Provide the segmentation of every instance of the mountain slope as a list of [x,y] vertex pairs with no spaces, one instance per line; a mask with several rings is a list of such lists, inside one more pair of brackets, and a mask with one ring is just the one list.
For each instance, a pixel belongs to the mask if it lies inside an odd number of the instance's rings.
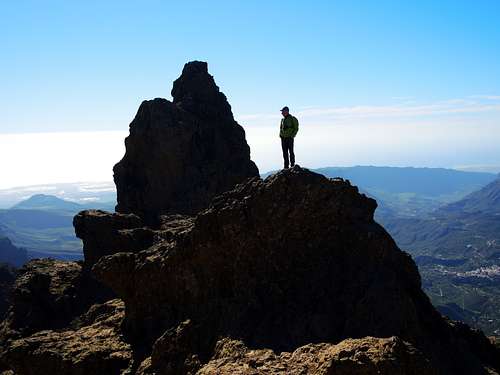
[[0,222],[4,235],[8,237],[16,246],[24,248],[28,251],[28,257],[42,257],[53,256],[64,259],[77,259],[81,258],[82,246],[80,241],[75,237],[72,225],[72,217],[76,212],[52,210],[14,209],[8,210],[0,210]]
[[380,208],[377,213],[377,218],[389,216],[406,217],[419,217],[427,214],[446,204],[463,198],[468,194],[481,188],[495,179],[496,175],[489,173],[466,172],[449,169],[437,168],[392,167],[357,166],[355,167],[330,167],[315,169],[316,172],[321,173],[328,177],[339,177],[348,179],[378,201]]
[[461,214],[466,213],[480,213],[496,215],[500,215],[500,177],[481,189],[468,195],[463,199],[443,207],[439,210],[438,214],[453,213]]
[[417,262],[424,281],[424,287],[435,305],[450,316],[460,316],[469,323],[482,328],[489,334],[500,336],[500,207],[499,203],[500,191],[500,180],[496,180],[483,188],[452,204],[442,207],[426,218],[408,218],[386,217],[380,220],[402,248],[411,253]]
[[35,194],[29,198],[14,205],[11,209],[23,209],[51,211],[51,210],[68,211],[73,213],[83,209],[83,206],[75,202],[67,201],[51,195],[41,194]]
[[0,263],[6,263],[12,266],[18,267],[23,265],[28,259],[26,250],[22,248],[19,248],[13,245],[10,239],[4,236],[0,232]]
[[19,186],[6,189],[0,189],[0,208],[6,209],[9,208],[33,195],[40,194],[48,194],[64,200],[69,200],[84,205],[91,203],[94,207],[104,208],[113,210],[116,203],[116,190],[113,182],[92,182],[57,183],[40,185]]

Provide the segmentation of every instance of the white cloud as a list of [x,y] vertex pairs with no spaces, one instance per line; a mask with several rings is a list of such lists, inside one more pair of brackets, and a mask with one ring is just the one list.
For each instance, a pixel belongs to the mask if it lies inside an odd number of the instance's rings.
[[[300,121],[300,130],[296,142],[297,163],[308,167],[362,165],[377,165],[445,167],[479,165],[500,165],[500,104],[491,99],[467,97],[423,104],[407,103],[326,108],[322,107],[301,108],[296,114]],[[112,167],[124,154],[124,138],[128,135],[126,131],[94,132],[74,133],[0,134],[0,189],[26,185],[44,184],[43,189],[48,191],[55,190],[51,183],[83,181],[110,181],[103,183],[87,183],[80,186],[80,191],[95,192],[113,192]],[[257,164],[261,172],[280,168],[282,163],[281,150],[278,134],[279,114],[261,114],[235,116],[244,127],[251,150],[251,157]]]
[[492,173],[500,173],[500,164],[494,165],[496,164],[474,164],[472,165],[458,165],[453,168],[455,169],[465,171],[487,172]]
[[[115,131],[97,132],[38,133],[16,134],[0,134],[0,169],[2,177],[0,181],[0,189],[26,185],[82,181],[112,180],[112,167],[124,155],[124,139],[127,133],[122,131]],[[55,190],[55,188],[48,186],[45,190]],[[38,186],[31,189],[41,190]]]
[[481,99],[493,101],[500,101],[500,96],[498,95],[472,95],[474,96],[470,96],[470,98]]
[[79,201],[82,202],[88,203],[91,202],[96,202],[100,201],[100,198],[98,197],[87,197],[83,198],[80,198]]
[[[326,120],[334,120],[382,118],[386,119],[391,118],[406,119],[418,117],[444,116],[449,115],[491,113],[500,114],[500,103],[491,103],[497,99],[500,99],[500,96],[473,96],[466,98],[452,99],[423,104],[416,104],[414,101],[396,104],[386,105],[362,105],[339,107],[313,107],[300,110],[293,114],[304,119],[310,121],[318,120],[322,122]],[[279,114],[261,114],[240,115],[237,120],[254,122],[275,119],[279,119]]]
[[[326,165],[351,165],[358,164],[408,166],[451,167],[457,165],[482,164],[500,164],[500,151],[496,145],[500,142],[500,103],[493,103],[467,97],[423,104],[407,103],[342,107],[313,107],[301,109],[294,113],[300,120],[300,130],[296,141],[297,157],[303,165],[318,167]],[[279,117],[274,114],[260,114],[252,116],[241,116],[237,119],[245,126],[247,137],[252,148],[252,156],[263,172],[281,167],[281,152],[277,135],[278,131]]]
[[78,187],[78,191],[85,192],[113,192],[115,191],[115,187],[114,183],[110,182],[104,182],[102,183],[83,184],[79,186]]

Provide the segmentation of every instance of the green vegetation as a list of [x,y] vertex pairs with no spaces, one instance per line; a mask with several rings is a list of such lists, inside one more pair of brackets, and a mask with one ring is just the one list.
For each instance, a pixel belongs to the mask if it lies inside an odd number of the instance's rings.
[[400,247],[411,254],[417,262],[423,281],[423,286],[435,306],[444,314],[454,319],[462,320],[481,329],[488,335],[500,336],[500,181],[496,180],[460,201],[440,208],[428,215],[423,215],[419,218],[407,218],[388,215],[377,218],[394,238]]
[[80,259],[82,256],[82,245],[80,240],[75,236],[72,221],[73,217],[78,211],[57,210],[55,209],[46,210],[32,209],[12,209],[8,210],[0,210],[0,223],[2,226],[4,235],[8,237],[17,247],[25,248],[28,252],[28,258],[50,256],[65,259]]

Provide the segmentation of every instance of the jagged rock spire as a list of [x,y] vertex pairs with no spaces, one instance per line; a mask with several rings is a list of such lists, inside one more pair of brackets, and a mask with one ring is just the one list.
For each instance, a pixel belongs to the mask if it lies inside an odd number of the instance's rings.
[[245,138],[245,131],[234,119],[229,105],[224,94],[220,92],[212,76],[208,74],[207,63],[195,61],[186,64],[181,75],[174,83],[172,91],[173,103],[165,99],[154,99],[142,103],[135,118],[130,125],[130,134],[126,139],[126,152],[124,157],[114,168],[114,178],[117,189],[117,212],[138,214],[149,222],[155,221],[161,214],[194,214],[206,207],[215,195],[230,189],[250,177],[258,176],[258,169],[250,159],[250,150]]
[[225,95],[220,91],[213,78],[208,72],[208,66],[206,62],[194,61],[185,64],[181,75],[174,83],[171,93],[173,98],[173,102],[183,109],[203,118],[222,118],[233,119],[231,108]]

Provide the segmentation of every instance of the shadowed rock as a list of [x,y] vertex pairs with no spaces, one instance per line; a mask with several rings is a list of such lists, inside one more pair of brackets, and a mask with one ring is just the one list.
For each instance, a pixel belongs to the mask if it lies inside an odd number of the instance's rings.
[[83,240],[84,264],[88,270],[103,256],[112,254],[118,251],[140,251],[152,245],[154,235],[154,231],[149,229],[144,226],[143,220],[134,214],[125,214],[111,213],[100,210],[87,210],[81,212],[74,217],[73,222],[75,229],[76,236]]
[[210,207],[198,215],[193,226],[139,253],[119,253],[103,258],[93,267],[97,277],[115,290],[128,306],[123,328],[135,339],[153,346],[153,353],[170,353],[166,360],[155,354],[151,359],[151,366],[160,373],[162,368],[183,368],[186,358],[191,366],[208,362],[219,337],[237,338],[252,348],[268,348],[278,351],[292,351],[306,344],[324,342],[335,343],[348,338],[397,336],[410,343],[428,359],[435,370],[444,373],[483,373],[485,363],[498,367],[498,360],[492,354],[497,353],[483,334],[469,330],[472,340],[451,327],[432,306],[420,286],[420,278],[415,264],[408,255],[400,250],[384,229],[373,220],[376,201],[358,193],[357,188],[342,180],[331,180],[296,166],[291,170],[279,172],[264,181],[255,178],[215,198]]
[[121,374],[132,365],[132,353],[130,345],[125,342],[120,332],[120,324],[124,311],[123,303],[119,300],[112,300],[104,304],[93,306],[85,316],[85,322],[82,327],[75,330],[55,331],[47,330],[39,332],[29,337],[12,341],[3,355],[3,360],[7,361],[16,374],[30,375],[47,374],[69,375],[78,374]]
[[181,75],[175,82],[172,90],[173,102],[163,99],[144,101],[141,105],[135,118],[130,125],[130,134],[125,140],[126,152],[123,158],[114,168],[114,177],[117,188],[117,202],[116,211],[122,213],[135,213],[153,223],[159,214],[194,214],[206,207],[215,195],[230,189],[247,178],[258,176],[258,169],[250,159],[250,150],[246,142],[244,130],[234,119],[229,105],[224,94],[220,92],[207,68],[207,63],[195,61],[186,64]]
[[48,259],[40,259],[30,261],[18,271],[18,276],[13,286],[10,306],[3,321],[0,325],[0,345],[4,343],[9,339],[27,336],[38,331],[48,329],[60,329],[68,326],[70,322],[88,309],[89,305],[107,300],[111,294],[111,291],[97,283],[89,274],[82,271],[82,265],[77,262],[71,262]]

